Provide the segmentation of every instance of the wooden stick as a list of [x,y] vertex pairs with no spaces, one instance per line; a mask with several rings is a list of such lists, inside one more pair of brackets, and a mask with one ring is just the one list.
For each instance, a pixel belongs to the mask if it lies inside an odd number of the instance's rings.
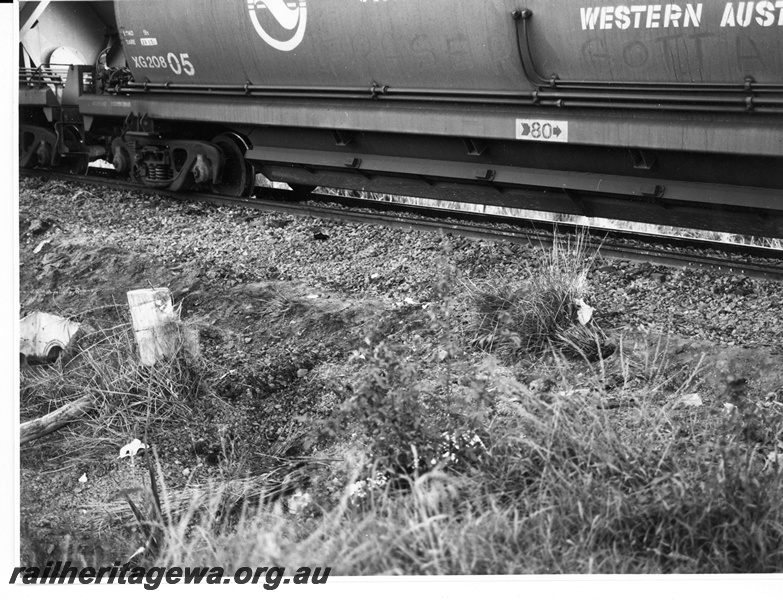
[[81,398],[39,418],[20,424],[20,445],[45,436],[63,427],[94,407],[95,401],[88,398]]

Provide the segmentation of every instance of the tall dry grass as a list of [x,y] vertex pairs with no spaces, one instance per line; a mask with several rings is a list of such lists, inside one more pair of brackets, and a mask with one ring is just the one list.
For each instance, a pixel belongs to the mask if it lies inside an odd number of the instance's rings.
[[[326,444],[316,444],[302,476],[286,480],[287,473],[257,474],[240,479],[227,472],[213,484],[180,490],[168,488],[161,468],[153,471],[135,517],[155,533],[155,543],[135,560],[158,565],[221,565],[228,569],[246,565],[329,565],[334,575],[405,574],[602,573],[769,573],[783,570],[783,407],[773,399],[749,398],[729,413],[715,400],[693,410],[678,400],[698,388],[699,374],[674,364],[664,344],[652,344],[645,352],[632,352],[621,338],[611,359],[600,352],[575,367],[555,341],[573,325],[554,317],[557,326],[539,346],[551,385],[535,386],[488,354],[472,360],[465,331],[455,329],[458,287],[452,271],[444,270],[444,281],[435,282],[436,298],[429,310],[432,350],[424,355],[385,339],[369,343],[353,363],[355,379],[342,392],[345,420]],[[134,366],[128,329],[101,333],[81,351],[81,362],[52,369],[47,377],[25,379],[23,394],[31,412],[75,394],[93,393],[99,407],[85,433],[64,439],[89,455],[153,421],[162,430],[186,415],[202,371],[184,354],[153,372]],[[575,295],[589,293],[584,275],[589,257],[556,247],[547,266],[526,286],[568,315]],[[513,292],[499,309],[518,315],[516,323],[526,323],[530,296]],[[552,316],[532,302],[533,313],[546,322]],[[132,521],[131,510],[120,503],[113,508]]]
[[[168,530],[168,543],[160,559],[168,564],[330,564],[335,574],[655,573],[664,572],[738,573],[779,571],[783,566],[783,477],[779,463],[769,464],[758,446],[743,442],[742,423],[729,416],[703,422],[677,412],[672,402],[663,403],[652,393],[635,397],[633,407],[620,418],[583,392],[536,395],[523,385],[506,382],[506,393],[515,393],[516,401],[505,401],[503,415],[489,423],[483,457],[463,470],[435,469],[410,479],[404,492],[390,485],[372,490],[362,502],[355,502],[347,485],[337,505],[309,516],[288,514],[284,500],[244,511],[235,527],[221,528],[208,511],[190,514]],[[781,439],[783,418],[766,414],[763,429],[768,439]]]
[[[227,528],[207,510],[193,510],[169,528],[159,560],[167,564],[329,564],[338,575],[399,574],[613,573],[732,573],[779,572],[783,565],[783,406],[757,397],[728,413],[716,402],[694,411],[678,400],[698,388],[699,372],[676,365],[663,341],[634,352],[622,338],[610,362],[600,353],[577,370],[553,343],[540,349],[548,356],[550,386],[530,386],[491,358],[471,363],[454,343],[465,338],[444,335],[453,313],[454,281],[436,284],[440,299],[431,310],[432,330],[442,349],[418,365],[410,365],[405,348],[381,343],[364,351],[365,367],[359,366],[345,405],[355,421],[336,435],[332,458],[339,460],[347,450],[360,457],[349,464],[312,475],[311,504],[296,509],[285,496],[245,507],[237,521]],[[585,293],[584,258],[557,249],[542,276],[541,289],[568,295]],[[436,443],[440,439],[464,441],[446,449]],[[468,431],[481,442],[469,445]]]

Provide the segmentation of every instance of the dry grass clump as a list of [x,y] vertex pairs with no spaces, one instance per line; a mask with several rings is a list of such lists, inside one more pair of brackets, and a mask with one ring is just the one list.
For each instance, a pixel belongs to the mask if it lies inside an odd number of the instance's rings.
[[[606,392],[590,393],[564,385],[558,393],[536,394],[517,381],[504,382],[505,410],[487,422],[486,450],[478,468],[447,472],[441,467],[410,476],[404,490],[390,483],[373,488],[362,502],[355,501],[353,480],[347,482],[338,504],[320,514],[285,515],[285,504],[265,504],[243,514],[236,527],[218,529],[203,515],[191,523],[197,535],[181,536],[164,548],[161,558],[166,564],[304,564],[318,562],[332,566],[334,575],[392,574],[619,573],[680,573],[779,572],[783,566],[783,457],[771,462],[764,457],[783,433],[783,413],[777,408],[760,403],[740,417],[718,414],[713,419],[694,419],[692,414],[639,389],[633,408],[623,413],[607,409]],[[751,423],[758,429],[751,437],[747,430]]]
[[485,350],[507,356],[517,357],[521,354],[537,353],[552,346],[573,357],[583,356],[591,360],[610,353],[603,333],[592,324],[582,325],[578,318],[579,303],[589,296],[588,272],[596,256],[587,252],[584,232],[573,240],[557,238],[550,251],[543,251],[539,268],[528,272],[527,280],[515,286],[502,285],[494,289],[481,289],[474,283],[470,287],[476,310],[475,343]]
[[149,368],[140,364],[131,325],[127,321],[109,329],[92,331],[80,337],[55,364],[25,369],[21,377],[21,412],[23,421],[34,418],[80,398],[92,400],[93,408],[60,442],[63,454],[81,462],[100,460],[135,437],[143,440],[146,435],[184,420],[189,416],[202,392],[202,372],[192,334],[180,325],[181,344],[176,355]]
[[[367,459],[343,470],[327,467],[328,447],[305,479],[283,489],[284,470],[178,490],[143,495],[136,515],[155,535],[155,548],[137,560],[163,566],[180,564],[237,566],[262,563],[291,567],[307,564],[329,565],[334,575],[405,574],[608,573],[692,573],[779,572],[783,567],[783,452],[775,453],[783,434],[783,412],[778,404],[753,398],[728,414],[719,405],[694,410],[678,405],[678,397],[695,389],[699,379],[668,364],[664,347],[648,344],[646,354],[624,356],[629,350],[620,343],[618,355],[578,374],[559,358],[552,363],[556,386],[535,390],[516,379],[510,370],[470,364],[455,352],[438,353],[421,367],[452,364],[444,373],[461,386],[427,386],[421,371],[408,364],[404,350],[379,343],[365,352],[346,406],[358,421],[335,448],[332,460],[340,460],[360,430],[369,428],[371,445],[364,448]],[[442,453],[437,409],[448,411],[459,404],[455,432],[480,431],[480,445],[454,463]],[[433,330],[445,332],[440,344],[446,349],[453,340],[445,336],[451,308],[445,283],[441,299],[431,316]],[[389,477],[389,468],[399,464],[401,451],[414,458],[413,467]],[[297,507],[291,496],[296,486],[309,493],[309,501]],[[129,509],[119,504],[109,507],[115,519],[130,520]],[[438,460],[418,462],[430,449]]]
[[[698,389],[698,376],[675,365],[660,338],[638,353],[621,344],[609,361],[598,351],[593,364],[573,369],[563,357],[570,341],[582,357],[588,342],[574,342],[574,330],[601,335],[574,323],[574,300],[588,297],[586,273],[590,258],[560,245],[521,286],[475,295],[494,351],[551,351],[544,363],[551,386],[526,385],[525,367],[499,368],[494,357],[477,364],[466,350],[455,308],[455,269],[444,268],[428,311],[429,323],[408,346],[402,338],[371,341],[354,353],[338,419],[313,425],[323,435],[330,424],[330,444],[306,446],[313,456],[296,457],[296,466],[229,479],[225,470],[211,483],[166,490],[162,467],[137,489],[120,490],[130,497],[92,508],[97,518],[139,524],[147,551],[136,560],[157,566],[220,565],[230,569],[245,565],[329,565],[333,575],[408,574],[615,573],[695,573],[780,572],[783,566],[783,411],[777,401],[749,397],[729,412],[723,411],[721,398],[707,399],[698,409],[681,405],[679,398]],[[135,366],[129,327],[99,333],[74,361],[24,378],[27,412],[88,392],[100,402],[94,421],[84,432],[106,442],[144,427],[171,428],[200,398],[198,363],[185,352],[151,371]],[[286,296],[269,299],[269,318],[293,310]],[[85,434],[73,439],[90,448]]]
[[134,510],[125,497],[126,493],[132,497],[144,515],[156,515],[168,522],[191,522],[197,515],[206,514],[215,527],[225,527],[247,510],[264,502],[272,502],[284,495],[294,492],[301,482],[300,472],[277,468],[265,473],[238,477],[219,477],[200,483],[190,483],[182,489],[168,489],[162,471],[159,467],[156,473],[153,469],[155,485],[150,478],[140,487],[118,490],[116,496],[110,502],[90,503],[83,505],[88,511],[88,521],[91,527],[100,529],[112,523],[128,523],[134,519]]

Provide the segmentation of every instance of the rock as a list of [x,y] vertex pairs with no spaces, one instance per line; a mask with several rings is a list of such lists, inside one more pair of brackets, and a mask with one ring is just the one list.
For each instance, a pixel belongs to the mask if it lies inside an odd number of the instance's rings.
[[32,235],[38,235],[43,233],[50,229],[53,224],[49,221],[41,219],[33,219],[30,223],[27,231]]
[[696,393],[692,393],[681,396],[677,402],[679,406],[691,407],[695,407],[702,406],[703,402],[700,396]]
[[626,273],[628,277],[635,278],[639,276],[644,274],[648,269],[648,267],[644,265],[640,265],[629,269]]
[[550,393],[555,386],[555,381],[549,378],[538,378],[530,382],[529,387],[532,392],[537,394],[542,393]]

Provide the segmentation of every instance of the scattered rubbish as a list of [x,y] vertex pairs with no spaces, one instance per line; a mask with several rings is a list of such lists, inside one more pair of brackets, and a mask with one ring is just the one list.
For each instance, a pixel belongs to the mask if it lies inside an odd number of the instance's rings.
[[683,395],[678,401],[678,404],[683,406],[694,407],[702,406],[703,402],[700,396],[696,393]]
[[310,494],[299,489],[287,500],[288,510],[290,514],[296,514],[311,503],[312,499]]
[[87,482],[88,478],[87,477],[86,471],[78,480],[79,482],[83,484]]
[[121,448],[119,452],[119,458],[122,458],[130,456],[135,456],[140,449],[145,449],[147,448],[146,444],[142,443],[139,439],[134,439],[133,441],[126,445]]
[[219,381],[223,380],[227,376],[235,374],[237,370],[235,369],[231,369],[222,375],[218,380]]
[[145,552],[145,546],[141,546],[126,560],[126,564],[128,562],[135,557]]
[[318,294],[309,294],[307,297],[307,299],[317,299],[319,297]]
[[778,470],[783,471],[783,442],[778,442],[777,447],[773,450],[767,454],[765,463],[764,470],[776,464]]
[[724,403],[723,406],[723,411],[724,415],[729,416],[731,416],[737,409],[736,405],[735,405],[731,403]]
[[183,476],[187,477],[191,474],[191,470],[187,467],[183,469],[182,474]]
[[24,317],[20,322],[20,353],[29,358],[43,359],[53,363],[58,357],[61,351],[67,347],[71,339],[80,328],[80,323],[68,319],[58,315],[40,312],[36,311]]
[[51,239],[47,239],[42,241],[37,245],[33,251],[33,254],[37,254],[47,245],[52,241]]
[[590,321],[594,312],[594,309],[585,303],[582,298],[580,298],[575,300],[575,303],[578,307],[577,314],[580,324],[585,325]]

